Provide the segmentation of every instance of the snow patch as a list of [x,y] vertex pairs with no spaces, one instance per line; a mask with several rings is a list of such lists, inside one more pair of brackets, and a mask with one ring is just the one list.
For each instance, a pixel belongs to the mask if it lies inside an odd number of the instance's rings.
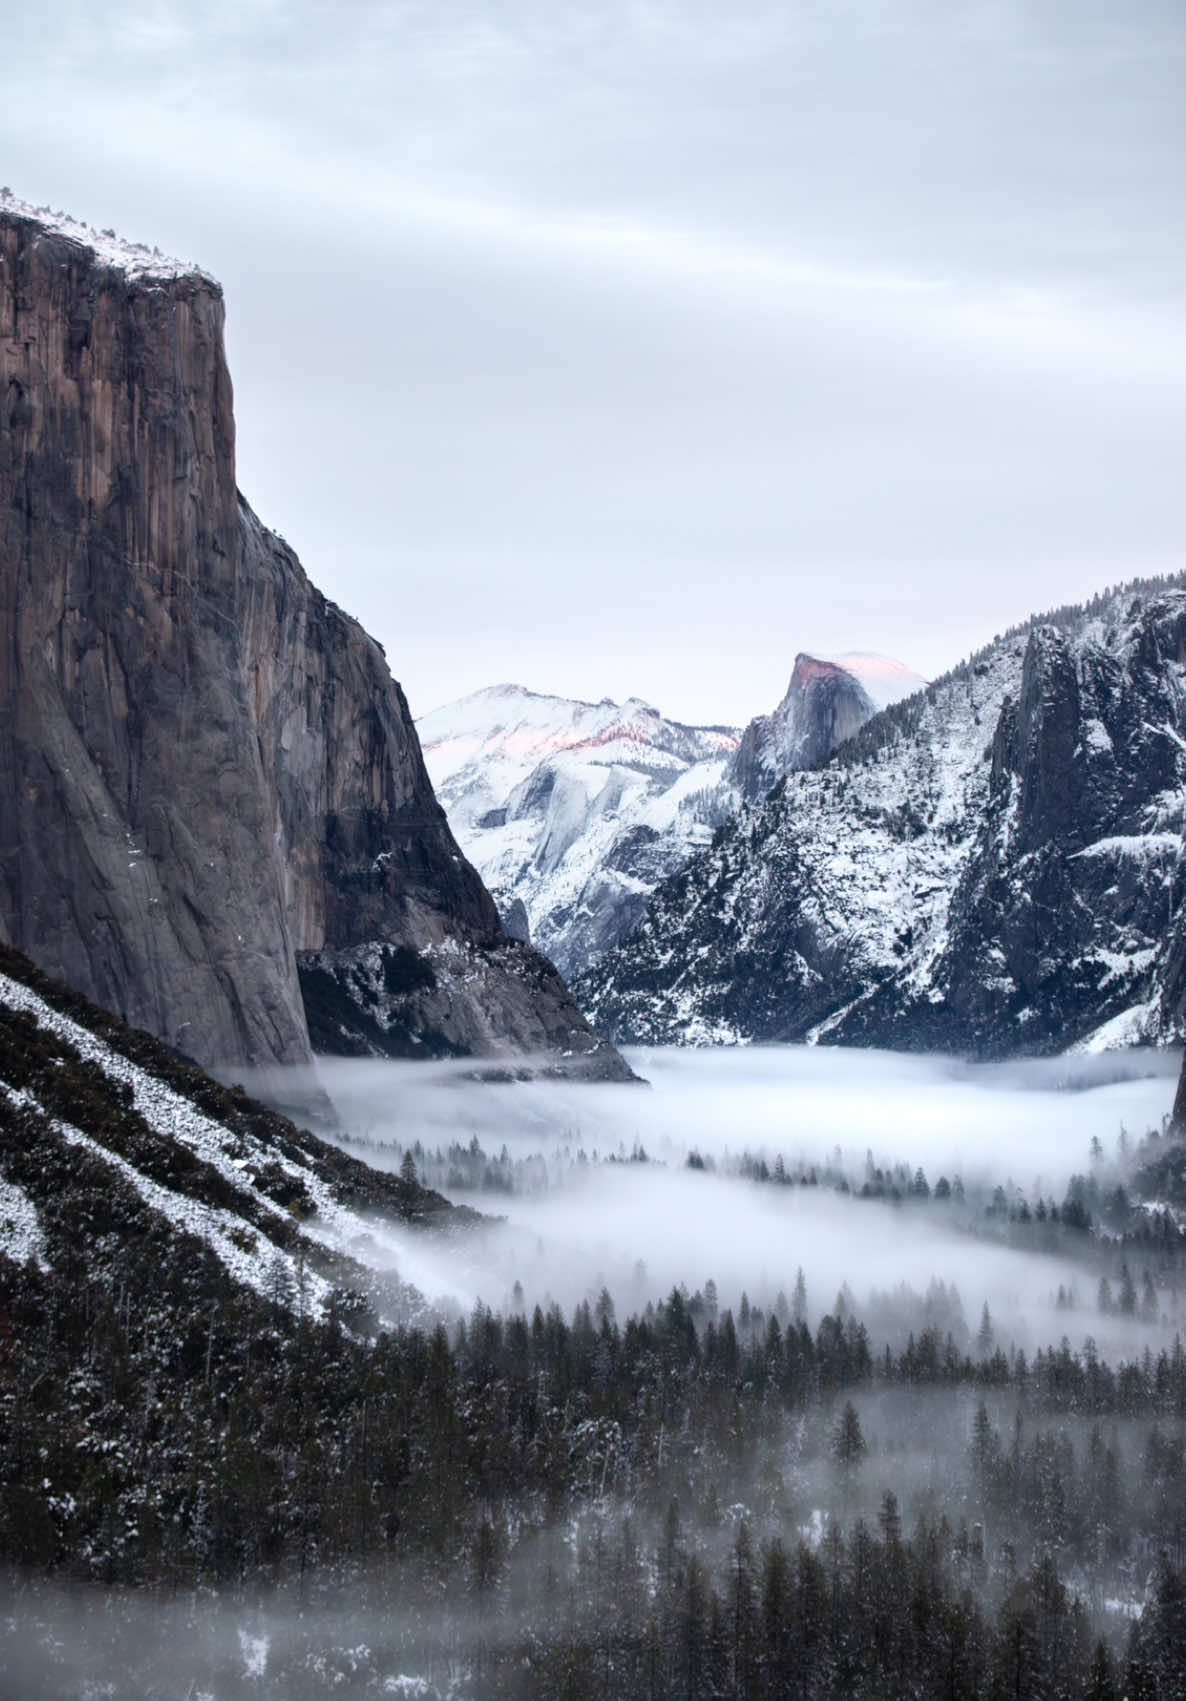
[[1179,857],[1182,849],[1182,839],[1178,834],[1167,832],[1148,832],[1138,834],[1110,836],[1097,841],[1076,853],[1077,857],[1103,857],[1124,858],[1148,861],[1168,856]]
[[244,1677],[250,1679],[261,1679],[266,1675],[266,1671],[270,1642],[268,1635],[253,1635],[241,1628],[238,1633],[241,1653],[244,1666]]
[[47,206],[34,206],[18,198],[6,188],[0,191],[0,211],[34,221],[49,233],[66,237],[91,251],[99,261],[134,278],[173,279],[191,275],[214,285],[216,281],[196,265],[161,254],[158,249],[124,240],[110,230],[100,231],[59,211],[53,211]]
[[0,1251],[21,1265],[31,1258],[43,1271],[49,1267],[45,1254],[45,1238],[35,1205],[23,1188],[8,1179],[0,1177]]
[[1111,754],[1114,750],[1113,740],[1102,721],[1097,718],[1091,718],[1086,724],[1084,731],[1084,743],[1091,752]]
[[1106,1021],[1074,1045],[1068,1048],[1066,1055],[1095,1055],[1115,1050],[1156,1043],[1159,1030],[1160,999],[1154,998],[1142,1003],[1136,1004]]

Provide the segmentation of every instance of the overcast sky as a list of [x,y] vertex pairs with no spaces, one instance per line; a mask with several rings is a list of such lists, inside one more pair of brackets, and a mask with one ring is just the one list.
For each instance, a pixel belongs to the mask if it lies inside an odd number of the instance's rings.
[[130,5],[48,0],[5,10],[0,176],[17,194],[200,262],[225,284],[242,488],[263,518],[296,546],[313,579],[380,638],[417,714],[483,685],[508,680],[580,697],[640,695],[680,719],[742,722],[781,696],[796,650],[879,649],[933,675],[1016,619],[1124,577],[1186,566],[1186,13],[1179,0],[803,0],[608,4],[222,0]]

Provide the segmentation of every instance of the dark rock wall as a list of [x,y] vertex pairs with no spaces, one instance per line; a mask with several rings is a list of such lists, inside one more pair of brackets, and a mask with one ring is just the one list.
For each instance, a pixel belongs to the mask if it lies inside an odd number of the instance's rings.
[[244,502],[241,506],[242,595],[240,613],[251,708],[281,847],[284,906],[297,952],[350,948],[375,938],[420,947],[455,935],[492,944],[501,941],[503,930],[493,901],[457,847],[424,769],[419,743],[401,689],[391,678],[380,646],[310,585],[293,551],[263,527]]
[[[1169,983],[1168,951],[1174,918],[1184,896],[1179,848],[1149,844],[1150,809],[1179,788],[1179,748],[1171,735],[1182,715],[1169,662],[1177,662],[1186,632],[1186,609],[1179,599],[1137,616],[1135,639],[1123,660],[1095,646],[1075,650],[1067,635],[1049,627],[1035,630],[1027,645],[1018,702],[1004,711],[994,743],[991,800],[975,853],[953,899],[950,946],[937,974],[954,1027],[996,1053],[1026,1044],[1031,1032],[1040,1048],[1071,1039],[1140,998],[1162,993],[1161,1028],[1172,1035],[1177,1019]],[[1139,962],[1142,947],[1151,954],[1147,971],[1137,982],[1118,966],[1125,957]],[[1101,973],[1101,947],[1117,958],[1117,970]]]
[[[415,950],[446,944],[498,955],[507,941],[492,900],[458,850],[430,787],[406,705],[377,644],[311,586],[292,551],[259,523],[235,490],[233,398],[223,350],[222,291],[203,275],[135,276],[24,215],[0,206],[0,933],[42,966],[127,1020],[208,1064],[295,1062],[310,1055],[297,954],[354,950],[375,941]],[[480,1043],[492,1049],[538,1044],[538,1023],[516,1032],[517,986],[503,1017],[486,1022]],[[560,983],[550,1021],[581,1050],[601,1050]]]
[[202,1059],[292,1060],[307,1054],[291,937],[281,903],[282,873],[258,742],[253,735],[237,618],[240,559],[231,386],[222,352],[223,303],[218,287],[195,275],[153,287],[97,262],[89,249],[0,213],[0,546],[0,907],[11,942],[95,1000]]

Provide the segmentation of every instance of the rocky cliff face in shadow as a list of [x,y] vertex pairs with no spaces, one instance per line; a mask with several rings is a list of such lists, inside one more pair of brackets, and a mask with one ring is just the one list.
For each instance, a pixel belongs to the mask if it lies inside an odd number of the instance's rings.
[[[482,882],[461,855],[433,795],[404,699],[374,641],[311,586],[294,554],[257,520],[235,489],[233,397],[223,351],[223,295],[212,279],[35,213],[0,199],[0,799],[0,935],[88,996],[206,1064],[301,1062],[311,1051],[298,965],[306,960],[356,990],[359,952],[430,953],[437,1010],[459,1051],[554,1050],[592,1074],[628,1074],[615,1053],[596,1039],[549,964],[507,937]],[[415,1043],[423,999],[366,1007],[367,1049],[405,1054]],[[318,1012],[320,1048],[358,1050],[358,1033]]]

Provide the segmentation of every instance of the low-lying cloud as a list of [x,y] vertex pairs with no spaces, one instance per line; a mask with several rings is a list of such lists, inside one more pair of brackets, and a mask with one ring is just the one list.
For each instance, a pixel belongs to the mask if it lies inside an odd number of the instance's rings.
[[[607,1287],[621,1316],[682,1285],[691,1293],[715,1281],[722,1305],[774,1305],[804,1271],[813,1326],[847,1284],[858,1307],[905,1284],[921,1298],[934,1279],[958,1288],[970,1334],[988,1303],[1000,1345],[1039,1346],[1067,1334],[1077,1346],[1091,1333],[1104,1351],[1130,1353],[1162,1327],[1101,1315],[1096,1308],[1096,1275],[1059,1245],[1042,1253],[971,1233],[981,1218],[910,1198],[897,1203],[857,1196],[870,1165],[923,1170],[932,1189],[942,1175],[983,1192],[1002,1185],[1011,1200],[1063,1199],[1073,1173],[1108,1175],[1123,1146],[1161,1124],[1172,1100],[1174,1059],[1156,1052],[974,1067],[949,1059],[789,1047],[717,1051],[646,1050],[630,1053],[650,1088],[601,1087],[562,1082],[474,1083],[456,1067],[327,1061],[322,1076],[342,1120],[341,1141],[373,1164],[393,1166],[418,1146],[424,1161],[475,1141],[493,1158],[532,1160],[546,1183],[505,1192],[457,1195],[500,1219],[472,1236],[443,1243],[399,1227],[377,1225],[369,1257],[394,1266],[430,1298],[468,1309],[478,1300],[497,1309],[557,1302],[566,1309]],[[792,1174],[843,1173],[854,1192],[823,1185],[773,1185],[737,1171],[744,1153],[784,1163]],[[709,1167],[688,1168],[692,1152]]]

